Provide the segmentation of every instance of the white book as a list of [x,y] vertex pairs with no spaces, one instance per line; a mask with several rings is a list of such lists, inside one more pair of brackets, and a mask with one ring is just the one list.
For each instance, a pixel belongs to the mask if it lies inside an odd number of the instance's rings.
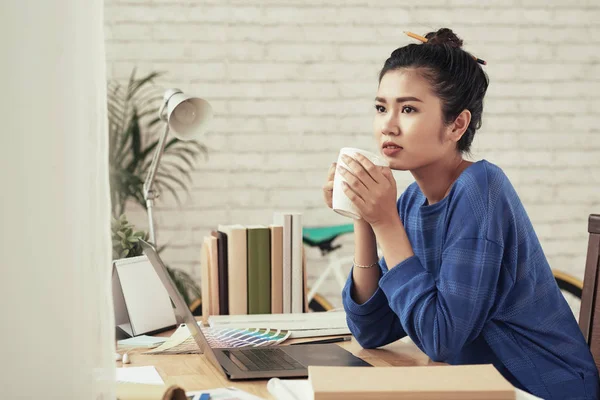
[[291,331],[291,338],[350,334],[346,319],[346,315],[344,311],[334,311],[332,312],[304,313],[280,314],[229,315],[213,315],[208,318],[209,326],[213,327],[248,328],[262,328],[279,329]]
[[350,329],[346,327],[344,328],[318,329],[290,329],[290,339],[299,338],[330,336],[347,335],[351,334]]
[[263,314],[241,315],[212,315],[208,318],[208,322],[211,327],[216,326],[226,326],[253,323],[280,323],[300,322],[313,324],[314,327],[321,327],[325,328],[334,327],[346,326],[346,312],[342,310],[340,311],[302,313],[282,314]]
[[292,270],[291,283],[292,287],[291,292],[291,313],[302,313],[304,310],[303,296],[304,298],[303,285],[304,278],[303,267],[303,260],[302,253],[303,249],[302,228],[302,215],[299,213],[292,213]]
[[274,224],[283,226],[283,258],[282,281],[282,298],[283,314],[292,313],[292,215],[289,213],[282,213],[278,212],[274,214]]

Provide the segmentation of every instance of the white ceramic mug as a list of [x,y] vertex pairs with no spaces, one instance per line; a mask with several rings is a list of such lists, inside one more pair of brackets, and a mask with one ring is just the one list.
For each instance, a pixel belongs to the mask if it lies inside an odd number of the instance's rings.
[[[341,215],[358,220],[360,217],[352,202],[346,195],[343,189],[343,181],[345,180],[336,167],[334,178],[334,182],[332,198],[332,207],[334,211]],[[373,153],[365,150],[354,148],[342,148],[340,151],[337,162],[337,167],[342,166],[349,169],[342,159],[342,155],[347,155],[353,158],[356,153],[363,155],[375,165],[388,167],[389,163],[384,158]]]

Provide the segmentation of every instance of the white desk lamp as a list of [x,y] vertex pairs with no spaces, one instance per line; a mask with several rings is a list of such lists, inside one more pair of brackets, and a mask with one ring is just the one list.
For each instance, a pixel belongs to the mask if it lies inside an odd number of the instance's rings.
[[153,216],[153,211],[154,199],[158,197],[159,193],[152,188],[155,177],[166,143],[166,137],[171,129],[175,137],[183,141],[192,140],[200,137],[206,130],[213,116],[212,106],[205,100],[200,98],[187,96],[180,89],[167,89],[163,98],[163,102],[158,113],[161,120],[166,122],[165,130],[160,138],[149,169],[143,188],[143,192],[146,203],[149,222],[149,241],[156,246]]

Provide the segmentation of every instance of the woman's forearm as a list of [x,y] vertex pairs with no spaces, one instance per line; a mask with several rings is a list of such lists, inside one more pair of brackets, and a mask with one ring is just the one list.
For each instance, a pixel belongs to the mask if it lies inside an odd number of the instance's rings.
[[[369,223],[361,219],[354,222],[355,252],[354,260],[356,264],[365,266],[374,264],[378,262],[377,245],[375,235]],[[352,275],[354,291],[351,294],[354,301],[359,304],[362,304],[372,297],[378,288],[378,283],[381,276],[381,270],[377,265],[370,268],[364,268],[354,267]]]
[[388,268],[390,270],[405,260],[413,256],[414,254],[412,247],[400,218],[399,216],[397,219],[392,219],[383,224],[371,227],[380,246]]

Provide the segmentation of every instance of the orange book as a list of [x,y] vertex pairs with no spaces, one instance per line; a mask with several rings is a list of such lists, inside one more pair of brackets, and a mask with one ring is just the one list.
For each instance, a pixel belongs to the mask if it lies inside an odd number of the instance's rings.
[[210,292],[210,304],[211,308],[210,313],[212,315],[220,315],[219,300],[219,285],[218,262],[218,242],[217,238],[212,236],[207,239],[208,240],[210,256],[210,272],[209,276]]
[[270,225],[269,227],[271,231],[271,314],[279,314],[283,313],[283,226],[279,225]]
[[205,237],[202,245],[201,252],[201,286],[202,308],[202,319],[205,324],[208,322],[208,318],[210,315],[211,308],[210,281],[210,246],[207,240],[209,238]]

